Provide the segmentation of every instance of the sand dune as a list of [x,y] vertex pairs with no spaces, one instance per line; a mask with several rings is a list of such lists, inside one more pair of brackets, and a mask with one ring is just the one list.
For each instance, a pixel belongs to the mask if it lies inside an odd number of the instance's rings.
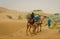
[[[0,25],[2,25],[3,27],[0,28],[1,29],[0,31],[2,32],[2,34],[0,33],[0,39],[5,38],[5,39],[60,39],[60,33],[58,33],[58,30],[55,29],[50,29],[47,26],[44,26],[42,27],[42,32],[38,33],[37,35],[29,35],[29,36],[26,36],[26,33],[25,30],[26,30],[26,21],[25,20],[20,20],[16,22],[12,22],[10,21],[10,22],[2,23],[2,24],[0,24]],[[2,29],[1,28],[2,28]],[[4,29],[3,28],[4,28]],[[1,30],[2,30],[2,31]]]
[[[29,13],[27,12],[18,12],[14,10],[8,10],[6,9],[7,12],[4,11],[5,9],[1,11],[1,10],[0,8],[1,13],[0,11],[0,39],[60,39],[60,34],[57,29],[50,29],[46,26],[43,26],[42,28],[42,32],[41,32],[36,35],[32,35],[26,36],[26,31],[25,33],[26,29],[26,21],[25,16]],[[50,16],[50,14],[40,13],[42,15]],[[6,16],[9,15],[13,17],[14,18],[10,19]],[[19,21],[18,16],[20,16],[24,19],[20,19]]]

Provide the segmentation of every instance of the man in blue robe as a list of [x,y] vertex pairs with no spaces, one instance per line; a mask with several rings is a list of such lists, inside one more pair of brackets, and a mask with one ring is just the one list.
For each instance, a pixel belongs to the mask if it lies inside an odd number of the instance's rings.
[[52,19],[48,18],[48,27],[52,26],[51,25],[51,20]]

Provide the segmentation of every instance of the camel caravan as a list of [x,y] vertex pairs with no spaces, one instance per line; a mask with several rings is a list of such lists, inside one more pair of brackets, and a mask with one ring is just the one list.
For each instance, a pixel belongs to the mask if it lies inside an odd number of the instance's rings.
[[[51,19],[49,17],[37,14],[36,15],[33,11],[30,15],[27,15],[30,17],[27,17],[27,27],[26,32],[27,36],[29,31],[30,34],[36,34],[42,31],[42,28],[41,30],[43,22],[46,23],[47,20],[47,24],[44,25],[48,25],[48,28],[50,28],[51,23]],[[45,21],[43,20],[48,19]],[[40,11],[42,10],[37,10]],[[32,31],[31,29],[32,27]]]

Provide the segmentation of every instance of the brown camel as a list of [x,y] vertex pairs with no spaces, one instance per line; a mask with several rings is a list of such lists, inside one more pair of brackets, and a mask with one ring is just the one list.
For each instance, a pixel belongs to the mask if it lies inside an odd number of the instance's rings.
[[43,19],[40,18],[38,21],[34,21],[33,23],[33,19],[31,20],[30,18],[27,22],[27,27],[26,32],[28,36],[28,30],[31,34],[31,28],[33,28],[33,34],[36,34],[36,29],[38,33],[40,30],[41,32],[41,26],[43,22],[46,17],[47,16],[43,16]]

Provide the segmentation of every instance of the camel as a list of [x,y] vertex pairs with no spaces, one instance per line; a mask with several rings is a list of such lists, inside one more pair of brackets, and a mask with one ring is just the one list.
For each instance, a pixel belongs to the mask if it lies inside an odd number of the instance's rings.
[[36,34],[36,29],[38,33],[40,30],[41,32],[41,27],[43,26],[41,26],[43,22],[46,17],[47,16],[43,16],[42,20],[41,17],[38,21],[34,21],[34,22],[33,24],[33,20],[29,19],[27,22],[27,27],[26,32],[28,36],[28,30],[31,34],[31,28],[33,28],[33,34]]

